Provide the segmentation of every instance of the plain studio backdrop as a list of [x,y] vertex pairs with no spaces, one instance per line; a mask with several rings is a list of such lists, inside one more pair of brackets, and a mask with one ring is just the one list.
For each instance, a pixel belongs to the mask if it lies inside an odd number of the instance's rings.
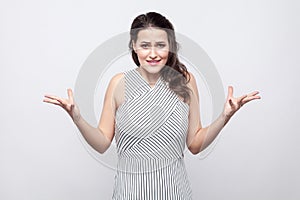
[[[160,12],[169,18],[174,25],[177,32],[185,35],[202,47],[214,64],[222,80],[226,96],[228,84],[234,86],[234,97],[256,90],[260,91],[262,99],[254,101],[242,107],[224,128],[214,147],[205,155],[194,156],[185,151],[185,161],[195,200],[201,199],[212,200],[226,199],[235,200],[291,200],[300,198],[300,163],[299,158],[300,146],[299,109],[300,95],[298,91],[300,84],[298,65],[299,61],[300,31],[299,2],[295,0],[257,0],[251,1],[241,0],[185,1],[178,3],[174,1],[74,1],[68,0],[43,1],[33,0],[26,1],[16,0],[8,1],[1,0],[0,5],[0,88],[1,92],[0,161],[0,200],[105,200],[111,198],[115,171],[98,160],[88,150],[77,129],[63,109],[42,102],[43,94],[55,94],[59,96],[67,97],[66,88],[74,88],[77,77],[83,64],[91,53],[100,45],[114,36],[128,31],[133,18],[139,14],[151,11]],[[210,121],[209,96],[205,95],[205,87],[199,86],[203,125],[208,125]],[[101,94],[96,92],[95,114],[97,118],[101,108]],[[126,68],[129,64],[116,61],[112,66],[121,70]],[[97,91],[105,91],[107,85],[97,86]],[[104,78],[111,78],[107,73]]]

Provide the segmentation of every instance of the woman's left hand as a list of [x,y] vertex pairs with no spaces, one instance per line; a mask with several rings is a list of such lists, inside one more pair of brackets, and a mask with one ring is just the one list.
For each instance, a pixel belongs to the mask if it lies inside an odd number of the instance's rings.
[[232,86],[228,86],[228,95],[225,103],[224,108],[223,114],[228,117],[230,117],[237,111],[245,104],[251,101],[256,99],[260,99],[261,97],[257,95],[260,92],[256,91],[252,92],[246,95],[241,96],[236,98],[234,97],[233,96],[233,88]]

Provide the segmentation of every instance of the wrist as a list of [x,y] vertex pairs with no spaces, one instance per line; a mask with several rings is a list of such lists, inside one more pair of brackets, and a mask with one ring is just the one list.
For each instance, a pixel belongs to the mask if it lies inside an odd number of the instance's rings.
[[230,120],[233,115],[234,114],[229,114],[222,112],[221,116],[222,120],[224,123],[225,126],[229,120]]
[[73,116],[72,115],[72,119],[75,124],[78,125],[82,119],[81,115],[79,114],[77,114]]

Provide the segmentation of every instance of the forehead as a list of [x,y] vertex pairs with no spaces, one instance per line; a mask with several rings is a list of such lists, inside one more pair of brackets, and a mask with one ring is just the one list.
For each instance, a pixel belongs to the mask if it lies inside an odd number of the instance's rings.
[[149,41],[147,42],[156,41],[166,41],[168,40],[168,36],[166,31],[162,29],[150,27],[139,31],[137,37],[137,41]]

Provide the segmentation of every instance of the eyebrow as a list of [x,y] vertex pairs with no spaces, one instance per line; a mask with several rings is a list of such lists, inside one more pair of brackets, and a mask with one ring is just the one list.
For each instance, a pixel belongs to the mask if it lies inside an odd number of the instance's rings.
[[[140,43],[148,43],[146,44],[152,43],[147,41],[143,41]],[[158,43],[167,43],[164,41],[157,41],[159,42],[155,42]]]

